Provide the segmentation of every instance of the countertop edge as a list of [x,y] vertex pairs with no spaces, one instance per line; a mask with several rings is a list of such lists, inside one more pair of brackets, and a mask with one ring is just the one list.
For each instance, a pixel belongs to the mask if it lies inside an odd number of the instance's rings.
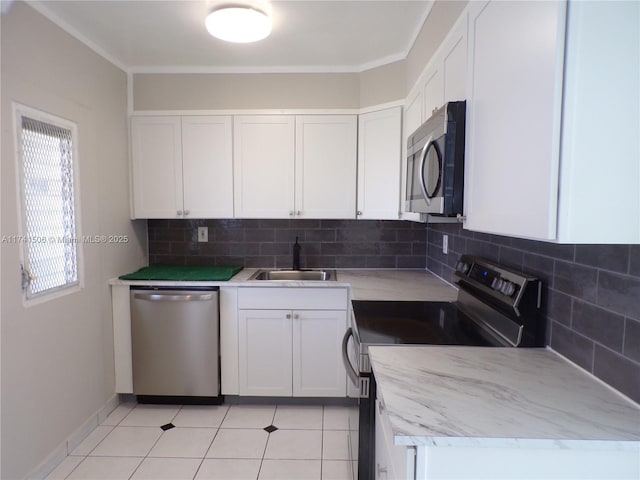
[[[426,269],[335,269],[338,278],[334,281],[248,280],[259,268],[245,268],[227,281],[187,281],[165,280],[125,280],[118,278],[112,278],[107,282],[112,286],[133,286],[186,287],[225,287],[234,288],[238,287],[269,288],[350,288],[350,299],[357,300],[440,301],[454,301],[457,296],[457,288]],[[380,287],[385,284],[385,288]]]

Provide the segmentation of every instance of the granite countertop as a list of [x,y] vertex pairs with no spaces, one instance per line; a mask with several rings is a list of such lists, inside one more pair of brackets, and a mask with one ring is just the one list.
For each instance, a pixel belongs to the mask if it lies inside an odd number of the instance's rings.
[[385,269],[375,270],[336,270],[337,281],[257,281],[248,279],[259,269],[251,268],[245,268],[228,281],[163,281],[111,279],[109,283],[115,285],[146,286],[150,285],[187,287],[192,286],[264,287],[274,288],[281,287],[318,287],[322,288],[351,287],[351,298],[357,300],[440,301],[451,301],[457,298],[457,289],[426,270],[389,270]]
[[378,389],[378,395],[384,404],[397,445],[518,447],[525,448],[590,448],[640,451],[640,407],[550,349],[430,346],[373,346],[368,350]]

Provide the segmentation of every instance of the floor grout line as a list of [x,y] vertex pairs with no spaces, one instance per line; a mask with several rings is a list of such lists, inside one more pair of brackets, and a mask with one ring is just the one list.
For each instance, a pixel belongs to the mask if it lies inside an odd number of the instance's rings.
[[[144,404],[139,404],[134,407],[114,425],[98,425],[108,427],[109,431],[86,455],[67,455],[75,457],[80,457],[80,461],[64,476],[67,480],[89,458],[100,458],[137,459],[138,461],[128,478],[132,479],[138,473],[142,473],[143,463],[149,459],[182,460],[200,460],[191,478],[194,480],[200,473],[204,473],[203,467],[209,453],[225,422],[231,414],[231,410],[235,405],[228,406],[215,426],[198,426],[197,422],[185,427],[175,427],[181,429],[195,428],[202,429],[215,430],[212,437],[202,455],[190,456],[153,456],[152,452],[165,436],[172,434],[165,434],[170,430],[162,431],[144,455],[90,455],[119,427],[123,427],[122,423],[133,414],[136,410],[140,411],[144,408]],[[278,430],[289,431],[320,432],[320,454],[318,460],[320,464],[319,472],[320,480],[325,473],[325,462],[348,462],[349,478],[353,478],[354,466],[351,456],[346,460],[340,458],[330,459],[324,459],[325,433],[335,431],[336,433],[341,431],[347,435],[347,447],[351,448],[351,427],[349,418],[346,432],[341,428],[337,429],[325,428],[327,417],[326,405],[320,405],[320,428],[313,428],[317,421],[317,413],[309,417],[298,417],[295,411],[290,419],[287,415],[286,406],[275,404],[273,408],[270,425],[276,426]],[[256,480],[258,480],[264,471],[267,450],[272,439],[272,434],[268,432],[267,438],[263,448],[257,472]],[[316,458],[275,458],[270,460],[282,462],[293,461],[316,461]],[[279,411],[284,415],[282,419],[289,428],[279,428],[275,424]],[[181,405],[168,423],[173,423],[184,410],[185,406]],[[222,457],[211,460],[258,460],[258,458],[246,459],[235,457],[226,458]],[[149,425],[125,425],[128,427],[137,429],[148,428],[160,428]],[[258,427],[234,427],[230,429],[257,430],[265,429]],[[171,453],[171,449],[164,448],[164,452]],[[142,419],[146,413],[142,412]],[[347,411],[345,415],[351,415]],[[301,425],[301,428],[294,428]],[[338,427],[342,426],[339,422]],[[334,464],[333,468],[337,468]]]

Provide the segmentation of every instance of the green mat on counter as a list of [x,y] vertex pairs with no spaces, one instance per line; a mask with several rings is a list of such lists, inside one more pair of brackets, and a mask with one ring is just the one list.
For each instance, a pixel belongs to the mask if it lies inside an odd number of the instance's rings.
[[244,268],[241,266],[233,265],[235,266],[155,266],[143,267],[135,272],[120,276],[119,278],[125,280],[164,280],[187,281],[227,281]]

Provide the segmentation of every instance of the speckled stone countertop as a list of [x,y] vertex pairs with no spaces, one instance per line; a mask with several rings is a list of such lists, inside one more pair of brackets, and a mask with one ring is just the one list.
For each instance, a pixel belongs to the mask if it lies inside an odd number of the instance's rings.
[[373,346],[368,350],[378,389],[390,421],[395,443],[401,445],[451,446],[477,447],[590,448],[640,451],[640,407],[550,349],[428,346]]
[[248,280],[258,269],[250,268],[245,268],[228,281],[200,281],[194,282],[180,281],[123,280],[116,278],[109,281],[110,285],[146,286],[150,285],[187,287],[192,286],[265,287],[273,288],[282,287],[319,287],[324,288],[351,287],[351,298],[357,300],[444,301],[451,301],[456,299],[457,291],[454,287],[432,274],[423,270],[336,270],[337,281],[266,281]]

